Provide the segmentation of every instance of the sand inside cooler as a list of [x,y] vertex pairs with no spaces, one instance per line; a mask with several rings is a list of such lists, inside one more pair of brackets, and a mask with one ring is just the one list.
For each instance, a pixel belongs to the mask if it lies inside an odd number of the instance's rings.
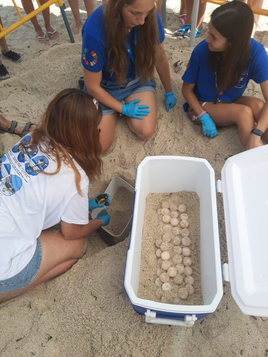
[[128,189],[120,185],[116,190],[114,196],[111,201],[111,206],[107,207],[107,211],[111,216],[110,224],[106,227],[106,231],[112,235],[116,236],[120,235],[128,224],[132,216],[133,200],[133,193]]

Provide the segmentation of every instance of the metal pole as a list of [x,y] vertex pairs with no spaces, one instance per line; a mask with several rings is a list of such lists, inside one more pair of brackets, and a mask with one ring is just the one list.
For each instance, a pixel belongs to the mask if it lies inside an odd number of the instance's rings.
[[61,6],[60,7],[61,13],[67,30],[68,34],[69,34],[70,42],[73,43],[75,42],[70,26],[66,15],[65,12],[65,6],[63,5]]

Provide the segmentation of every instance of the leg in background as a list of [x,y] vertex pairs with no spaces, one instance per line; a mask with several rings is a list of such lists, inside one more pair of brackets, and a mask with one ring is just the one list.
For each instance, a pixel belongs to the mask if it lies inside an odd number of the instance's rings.
[[85,7],[87,12],[87,16],[89,16],[94,10],[94,0],[84,0]]
[[82,27],[82,23],[79,8],[79,1],[77,0],[68,0],[73,16],[75,20],[75,23],[72,25],[71,26],[73,33],[76,34],[79,32],[81,27]]
[[[200,31],[202,29],[203,25],[203,21],[206,9],[206,2],[200,2],[199,7],[197,21],[196,29]],[[191,23],[192,19],[192,15],[193,5],[194,0],[187,0],[186,3],[186,11],[188,23]]]
[[[52,28],[50,21],[50,10],[51,9],[47,8],[42,13],[44,20],[45,26],[48,36],[49,39],[52,40],[56,39],[59,37],[59,33]],[[40,0],[40,4],[42,5],[46,3],[48,1],[46,0]]]
[[[256,29],[258,25],[259,17],[259,15],[255,14],[254,14],[254,25],[251,37],[253,38],[255,34]],[[263,4],[263,0],[253,0],[252,5],[255,7],[262,8]]]
[[[38,22],[36,17],[31,18],[31,20],[34,27],[36,34],[37,38],[39,38],[45,40],[45,35],[41,27]],[[24,9],[27,14],[32,13],[30,12],[34,11],[34,7],[32,3],[32,0],[21,0]]]
[[[9,50],[8,46],[6,42],[5,37],[2,37],[0,40],[0,46],[3,53],[7,53]],[[0,18],[0,23],[3,27],[1,16]]]

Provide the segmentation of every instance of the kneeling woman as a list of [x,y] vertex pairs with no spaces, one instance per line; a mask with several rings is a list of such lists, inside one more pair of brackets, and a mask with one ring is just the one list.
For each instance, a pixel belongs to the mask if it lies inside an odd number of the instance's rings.
[[115,129],[118,113],[125,116],[130,129],[142,140],[146,140],[154,133],[156,125],[156,115],[155,83],[153,76],[155,66],[161,80],[165,91],[165,103],[167,112],[177,103],[172,90],[168,60],[163,47],[164,33],[160,17],[156,10],[156,4],[154,0],[109,0],[106,5],[101,6],[90,15],[85,24],[83,30],[82,61],[84,78],[87,90],[91,95],[99,101],[103,111],[103,118],[100,124],[100,139],[102,150],[106,151],[113,142]]
[[[66,89],[57,95],[48,106],[40,127],[35,128],[32,133],[25,136],[3,157],[0,174],[0,302],[24,292],[65,272],[72,267],[83,254],[86,236],[103,225],[109,224],[109,217],[104,210],[100,212],[96,220],[89,221],[89,207],[95,206],[88,202],[89,179],[93,180],[101,173],[101,167],[98,125],[101,119],[101,109],[97,108],[87,93],[74,89]],[[60,222],[60,229],[51,228]]]
[[[215,125],[222,126],[236,125],[239,139],[244,149],[249,149],[263,145],[262,136],[267,142],[268,138],[268,58],[263,46],[251,37],[254,21],[253,13],[249,6],[239,1],[233,1],[215,9],[212,14],[206,39],[196,46],[191,56],[188,67],[182,78],[183,84],[182,92],[186,102],[185,109],[188,113],[190,118],[196,123],[202,123],[204,134],[210,137],[215,137],[218,133]],[[250,79],[260,84],[265,102],[260,99],[243,95]]]

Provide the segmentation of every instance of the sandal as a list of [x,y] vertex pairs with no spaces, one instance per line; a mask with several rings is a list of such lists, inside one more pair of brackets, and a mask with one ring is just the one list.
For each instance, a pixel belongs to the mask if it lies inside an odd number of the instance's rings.
[[21,55],[19,55],[19,54],[15,52],[10,50],[11,51],[6,52],[8,53],[3,53],[3,52],[2,50],[2,55],[8,59],[12,61],[17,63],[21,62]]
[[16,134],[19,135],[21,137],[25,136],[29,131],[30,127],[35,124],[31,123],[32,122],[27,122],[24,127],[24,128],[20,134]]
[[11,124],[9,129],[7,130],[0,130],[0,133],[5,133],[14,134],[19,136],[22,137],[26,135],[28,133],[31,126],[34,125],[33,123],[29,122],[26,123],[21,133],[15,133],[15,130],[18,124],[17,121],[11,121]]
[[178,36],[185,37],[185,36],[191,28],[191,25],[190,24],[186,24],[178,30],[173,33],[173,35]]
[[47,36],[49,39],[50,40],[54,40],[58,39],[60,35],[57,31],[58,30],[53,30],[55,31],[50,32],[52,31],[47,31]]
[[[202,33],[203,32],[203,28],[200,30],[196,29],[195,32],[195,38],[199,37]],[[190,38],[191,34],[191,31],[190,31],[186,33],[185,36],[185,37]]]
[[48,43],[49,40],[46,35],[40,36],[36,35],[36,39],[41,43],[45,44]]
[[18,121],[11,121],[11,124],[9,129],[7,130],[0,129],[0,133],[7,133],[14,134],[14,132],[16,128],[18,123],[16,122]]
[[9,72],[8,72],[6,68],[2,63],[0,66],[0,80],[4,80],[10,78]]

